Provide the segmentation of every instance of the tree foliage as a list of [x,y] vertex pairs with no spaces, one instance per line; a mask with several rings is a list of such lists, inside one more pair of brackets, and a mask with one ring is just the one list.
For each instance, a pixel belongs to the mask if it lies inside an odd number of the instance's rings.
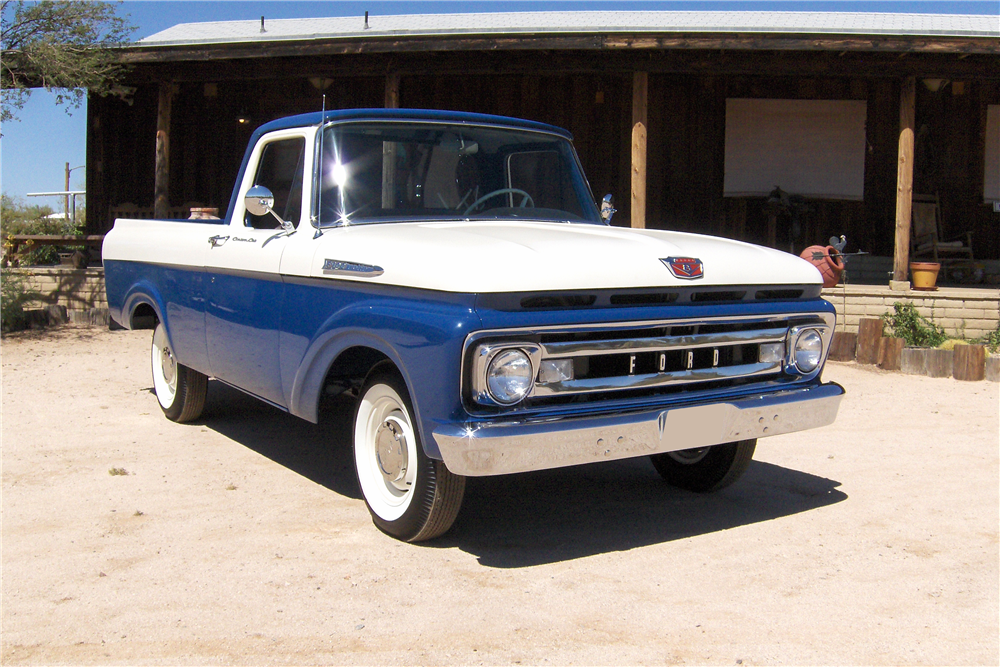
[[79,107],[88,91],[102,95],[122,93],[118,83],[124,69],[113,49],[127,43],[134,28],[115,12],[119,3],[85,0],[49,0],[38,2],[2,0],[0,4],[0,82],[2,101],[0,105],[0,122],[15,120],[34,88],[43,88],[56,93],[56,104],[67,104],[67,111]]

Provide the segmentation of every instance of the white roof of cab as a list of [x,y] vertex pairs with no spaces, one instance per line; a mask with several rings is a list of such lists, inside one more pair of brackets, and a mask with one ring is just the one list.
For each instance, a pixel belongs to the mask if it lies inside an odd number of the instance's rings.
[[246,20],[179,24],[138,41],[136,45],[145,47],[288,41],[330,40],[387,37],[592,34],[637,33],[708,33],[833,34],[911,36],[1000,37],[1000,17],[971,15],[807,12],[650,11],[595,11],[573,12],[529,12],[370,16],[366,30],[364,16],[265,20],[265,32],[261,32],[260,20]]

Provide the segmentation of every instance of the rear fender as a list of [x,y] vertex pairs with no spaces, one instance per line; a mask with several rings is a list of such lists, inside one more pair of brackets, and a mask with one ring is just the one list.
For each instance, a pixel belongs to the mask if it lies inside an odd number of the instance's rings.
[[128,329],[133,329],[133,316],[137,308],[144,304],[150,306],[154,311],[159,322],[163,324],[167,332],[168,341],[170,337],[170,327],[166,315],[167,310],[163,298],[153,283],[147,280],[142,280],[131,287],[123,300],[121,324]]

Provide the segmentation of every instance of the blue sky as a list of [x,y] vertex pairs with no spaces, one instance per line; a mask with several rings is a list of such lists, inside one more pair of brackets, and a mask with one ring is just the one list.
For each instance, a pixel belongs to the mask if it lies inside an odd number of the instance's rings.
[[[528,11],[557,10],[561,11],[610,10],[839,11],[962,14],[1000,14],[1000,0],[926,1],[893,2],[881,0],[818,0],[682,2],[657,2],[634,0],[603,1],[549,0],[535,2],[450,0],[430,2],[287,1],[283,2],[126,0],[118,10],[137,27],[132,39],[139,39],[180,23],[192,22],[271,18],[363,15],[366,10],[372,15]],[[19,115],[20,121],[3,124],[0,142],[0,190],[31,204],[46,204],[57,208],[61,198],[25,198],[26,193],[63,190],[66,162],[72,167],[84,166],[86,149],[85,106],[68,115],[64,107],[57,107],[46,90],[37,90]],[[85,168],[72,171],[71,189],[85,189]]]

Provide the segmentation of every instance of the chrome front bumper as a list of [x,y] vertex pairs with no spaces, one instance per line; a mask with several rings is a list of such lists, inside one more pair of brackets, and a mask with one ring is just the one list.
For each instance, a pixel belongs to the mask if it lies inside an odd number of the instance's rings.
[[446,466],[453,473],[470,476],[483,476],[522,472],[634,457],[795,432],[827,425],[834,422],[844,391],[840,384],[828,383],[793,390],[717,403],[650,411],[599,416],[546,418],[515,421],[441,426],[433,434]]

